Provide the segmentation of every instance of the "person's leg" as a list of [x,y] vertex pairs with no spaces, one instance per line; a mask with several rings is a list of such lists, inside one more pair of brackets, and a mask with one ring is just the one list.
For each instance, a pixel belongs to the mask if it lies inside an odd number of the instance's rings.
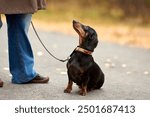
[[[0,87],[3,87],[3,82],[0,78]],[[0,14],[0,30],[2,26],[1,16]]]
[[2,26],[1,16],[0,14],[0,30]]
[[32,16],[31,14],[16,14],[12,15],[6,15],[7,24],[8,28],[8,36],[9,54],[9,63],[10,71],[12,75],[12,83],[18,83],[18,84],[22,83],[26,83],[32,80],[37,74],[33,68],[34,64],[34,59],[32,49],[27,35],[29,28]]

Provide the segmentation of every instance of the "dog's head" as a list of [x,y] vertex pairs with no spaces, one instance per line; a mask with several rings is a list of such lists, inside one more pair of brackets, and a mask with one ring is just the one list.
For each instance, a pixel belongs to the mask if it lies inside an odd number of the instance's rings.
[[74,20],[73,21],[73,27],[78,34],[79,36],[79,46],[85,49],[92,51],[94,51],[94,50],[96,47],[98,43],[97,34],[95,30],[89,26],[86,26],[82,24],[81,23]]

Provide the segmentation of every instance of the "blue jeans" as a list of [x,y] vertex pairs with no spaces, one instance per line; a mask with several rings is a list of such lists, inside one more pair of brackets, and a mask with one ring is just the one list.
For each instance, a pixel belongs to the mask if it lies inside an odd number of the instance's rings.
[[6,15],[6,18],[8,30],[8,39],[9,57],[9,64],[10,72],[12,75],[12,83],[23,84],[21,83],[26,83],[33,79],[37,74],[33,68],[34,64],[34,59],[32,49],[29,41],[28,34],[29,27],[31,22],[32,14],[15,14],[11,15]]
[[0,29],[2,26],[1,15],[0,16]]

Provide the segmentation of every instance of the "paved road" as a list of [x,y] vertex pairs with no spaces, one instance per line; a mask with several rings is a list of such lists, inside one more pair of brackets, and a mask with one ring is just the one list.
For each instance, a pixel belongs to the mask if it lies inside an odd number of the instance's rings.
[[[43,75],[48,75],[51,79],[48,84],[29,84],[21,85],[11,84],[11,75],[9,74],[8,63],[8,57],[6,29],[5,25],[0,32],[0,77],[5,83],[3,88],[0,88],[0,99],[44,99],[49,100],[53,99],[66,100],[78,99],[83,100],[99,100],[104,99],[114,100],[119,99],[117,100],[126,99],[150,99],[150,50],[146,50],[142,49],[126,47],[127,46],[121,46],[106,42],[100,42],[93,55],[96,61],[101,67],[105,74],[106,78],[105,84],[101,90],[92,91],[86,96],[78,96],[78,89],[76,85],[73,86],[73,90],[71,94],[64,94],[63,91],[67,84],[66,63],[62,63],[52,58],[48,55],[40,44],[35,35],[32,29],[30,29],[30,34],[31,42],[33,46],[33,49],[35,57],[35,69]],[[45,32],[39,29],[38,31],[43,41],[46,45],[48,49],[58,57],[62,58],[66,58],[78,44],[78,36],[65,35],[60,33],[54,32]]]

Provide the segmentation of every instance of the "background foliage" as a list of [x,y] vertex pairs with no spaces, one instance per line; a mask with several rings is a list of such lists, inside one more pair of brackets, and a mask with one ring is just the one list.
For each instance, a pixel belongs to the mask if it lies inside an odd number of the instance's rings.
[[41,16],[39,17],[46,20],[61,21],[66,21],[74,19],[84,20],[104,22],[118,22],[122,21],[131,22],[139,24],[145,24],[150,23],[150,0],[47,0],[48,5],[47,6],[47,10],[38,13],[38,17]]
[[71,23],[73,19],[77,20],[86,24],[93,26],[96,30],[98,34],[101,38],[99,39],[121,44],[122,45],[126,44],[127,45],[135,46],[139,47],[150,48],[150,15],[150,0],[47,0],[47,9],[36,13],[34,16],[35,21],[37,21],[36,26],[39,25],[39,27],[45,29],[49,31],[57,31],[62,32],[68,34],[76,34],[72,27]]

